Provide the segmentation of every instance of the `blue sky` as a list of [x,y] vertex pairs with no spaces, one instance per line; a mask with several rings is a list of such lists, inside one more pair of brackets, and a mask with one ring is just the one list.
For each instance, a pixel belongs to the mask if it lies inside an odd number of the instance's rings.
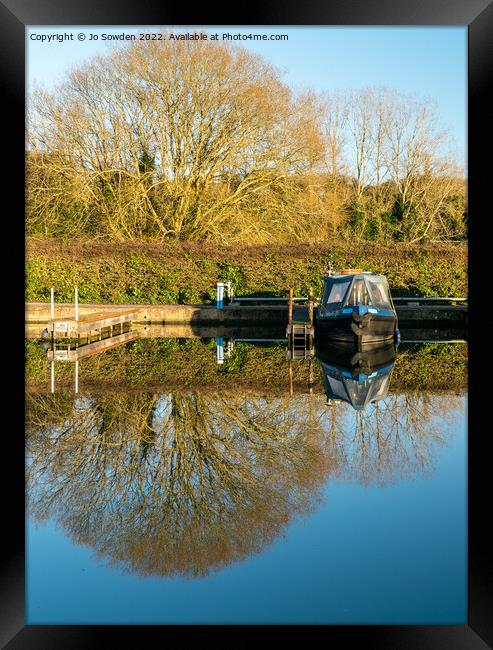
[[[222,33],[239,34],[288,34],[288,41],[261,41],[244,40],[234,43],[263,55],[270,63],[284,71],[283,80],[297,89],[312,88],[318,91],[342,89],[355,89],[367,86],[385,86],[431,98],[435,101],[444,126],[455,141],[458,160],[466,167],[467,101],[467,27],[461,27],[210,27],[205,28],[210,33],[218,33],[221,41]],[[66,27],[26,27],[27,90],[38,84],[49,88],[61,80],[69,68],[97,54],[106,52],[112,45],[101,41],[102,33],[139,33],[146,31],[158,31],[159,27]],[[32,38],[57,34],[73,34],[74,40],[43,42]],[[90,34],[98,34],[99,40],[90,40]],[[84,33],[85,41],[79,41],[77,35]]]

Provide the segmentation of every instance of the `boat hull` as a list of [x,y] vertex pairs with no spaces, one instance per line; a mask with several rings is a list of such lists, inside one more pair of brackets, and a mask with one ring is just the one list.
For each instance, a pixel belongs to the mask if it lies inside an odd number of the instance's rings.
[[336,317],[316,317],[315,335],[318,340],[361,344],[370,343],[375,343],[393,340],[397,327],[397,319],[395,315],[388,316],[373,314],[366,318],[355,320],[351,314],[346,314]]
[[336,342],[327,342],[319,341],[316,346],[316,357],[323,366],[337,367],[342,371],[348,371],[356,375],[364,372],[369,375],[394,363],[397,355],[397,348],[394,341],[389,341],[372,344],[368,344],[363,351],[355,351],[352,343]]

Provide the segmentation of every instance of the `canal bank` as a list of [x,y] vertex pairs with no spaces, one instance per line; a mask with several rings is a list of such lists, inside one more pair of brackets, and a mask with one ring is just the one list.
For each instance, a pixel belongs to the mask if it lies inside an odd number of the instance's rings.
[[[137,325],[187,326],[193,329],[197,326],[233,326],[237,325],[262,326],[285,326],[288,319],[288,304],[270,305],[238,305],[234,304],[218,309],[212,305],[159,304],[133,304],[129,305],[79,304],[78,311],[81,318],[95,313],[107,314],[124,309],[131,309],[138,312],[133,323]],[[399,304],[396,308],[400,326],[423,328],[430,327],[450,327],[457,328],[466,327],[468,310],[467,305],[415,304]],[[50,303],[40,302],[28,302],[26,306],[26,337],[39,337],[52,317]],[[75,307],[73,303],[57,303],[54,308],[54,319],[66,319],[74,317]]]

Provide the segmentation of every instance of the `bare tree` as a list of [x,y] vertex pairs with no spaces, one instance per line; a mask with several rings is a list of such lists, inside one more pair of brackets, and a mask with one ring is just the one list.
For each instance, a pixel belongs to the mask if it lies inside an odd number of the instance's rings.
[[31,97],[28,125],[27,184],[27,230],[45,236],[93,236],[121,241],[132,239],[209,239],[226,244],[306,241],[319,243],[336,234],[353,238],[418,240],[465,236],[465,182],[449,150],[450,138],[440,127],[434,103],[387,88],[366,88],[318,95],[314,92],[294,93],[281,79],[277,71],[260,57],[236,47],[204,41],[163,41],[158,49],[149,41],[132,43],[72,70],[53,93],[37,89]]
[[325,93],[323,96],[323,111],[324,115],[323,130],[327,145],[326,166],[327,172],[333,176],[339,176],[347,173],[347,162],[345,158],[345,149],[347,142],[347,126],[349,109],[348,100],[344,93],[342,91],[335,93]]
[[104,57],[100,56],[71,72],[65,82],[52,93],[38,91],[33,95],[30,125],[30,144],[33,152],[53,152],[83,179],[95,210],[104,216],[106,229],[115,238],[139,236],[151,231],[156,237],[197,238],[219,235],[222,225],[242,204],[267,188],[282,185],[288,176],[306,173],[323,154],[315,97],[310,94],[297,97],[282,83],[276,70],[259,57],[238,48],[201,41],[182,43],[165,40],[159,48],[148,42],[133,43]]

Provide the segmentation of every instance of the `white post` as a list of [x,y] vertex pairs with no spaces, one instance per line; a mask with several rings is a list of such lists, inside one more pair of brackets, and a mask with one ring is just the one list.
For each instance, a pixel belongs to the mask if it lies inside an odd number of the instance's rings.
[[54,310],[54,289],[52,286],[51,291],[51,318],[53,321],[55,317]]
[[224,352],[223,339],[222,337],[218,337],[216,343],[216,352],[217,364],[223,364],[224,360]]
[[53,360],[51,363],[51,393],[54,393],[55,389],[55,364]]
[[78,377],[79,375],[78,371],[79,369],[78,365],[79,363],[78,359],[76,359],[75,364],[75,393],[78,394]]
[[223,309],[224,301],[224,283],[218,281],[217,286],[216,303],[216,307],[219,311]]
[[75,320],[78,321],[78,288],[76,285],[75,290]]

